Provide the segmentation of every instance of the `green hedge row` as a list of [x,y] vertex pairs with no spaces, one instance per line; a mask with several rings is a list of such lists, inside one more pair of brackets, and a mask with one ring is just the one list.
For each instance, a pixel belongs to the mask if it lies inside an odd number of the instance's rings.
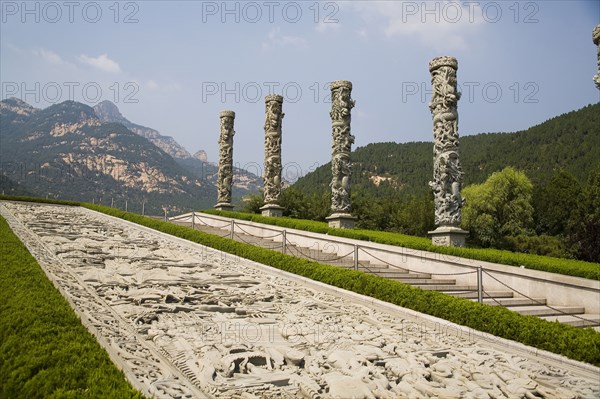
[[61,205],[76,206],[80,206],[81,202],[65,200],[51,199],[23,196],[14,196],[4,195],[0,194],[0,200],[4,200],[17,201],[38,203],[55,204]]
[[576,260],[512,252],[504,250],[433,246],[430,239],[420,237],[410,236],[397,233],[354,229],[336,229],[328,227],[328,223],[297,219],[265,217],[261,215],[237,212],[231,212],[212,210],[205,210],[204,213],[245,220],[261,223],[325,234],[404,247],[418,251],[422,250],[471,259],[491,262],[514,266],[524,266],[531,269],[591,279],[600,280],[600,264]]
[[477,330],[563,355],[573,359],[600,366],[600,334],[591,329],[580,329],[556,322],[552,323],[533,316],[524,316],[501,307],[484,305],[432,291],[421,290],[402,283],[373,275],[322,264],[209,234],[158,220],[97,205],[84,204],[85,207],[127,220],[178,237],[299,275],[328,284],[441,318]]
[[55,288],[26,248],[13,233],[4,219],[0,217],[0,398],[141,398],[142,394],[132,388],[123,375],[114,365],[106,352],[82,324],[67,302]]

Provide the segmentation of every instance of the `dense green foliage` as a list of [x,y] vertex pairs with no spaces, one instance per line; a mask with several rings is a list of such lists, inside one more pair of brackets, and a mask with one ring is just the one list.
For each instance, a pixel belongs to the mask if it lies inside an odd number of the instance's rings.
[[[585,181],[590,171],[600,165],[600,115],[600,102],[556,117],[526,130],[514,133],[487,133],[461,137],[461,162],[465,176],[465,185],[482,183],[493,173],[510,166],[524,172],[535,185],[546,184],[559,170],[565,170],[572,174],[580,181]],[[431,178],[433,169],[432,144],[429,142],[389,143],[373,143],[355,149],[352,153],[353,169],[352,182],[355,189],[363,189],[379,196],[385,196],[392,192],[418,194],[429,191],[428,182]],[[293,186],[306,193],[326,192],[331,179],[331,164],[327,163],[301,178]],[[388,179],[376,184],[374,176],[378,176]]]
[[352,229],[342,229],[330,228],[327,223],[315,221],[294,219],[285,217],[279,218],[265,217],[255,214],[236,212],[226,212],[206,209],[205,213],[268,224],[325,234],[404,247],[418,251],[422,250],[473,259],[515,266],[523,266],[532,269],[592,279],[600,280],[600,265],[593,263],[570,259],[563,259],[524,253],[517,253],[506,250],[474,248],[444,247],[433,246],[430,239],[389,232]]
[[[600,334],[591,329],[580,329],[556,322],[552,323],[533,316],[524,316],[501,307],[484,305],[432,291],[421,290],[402,283],[362,272],[325,265],[221,237],[211,235],[185,227],[105,207],[86,204],[87,208],[125,219],[160,231],[267,265],[331,285],[431,315],[484,332],[564,355],[573,359],[600,365]],[[318,223],[307,223],[318,229]],[[293,219],[286,219],[293,223]]]
[[499,247],[505,237],[525,234],[533,228],[533,215],[532,196],[533,186],[525,174],[511,167],[507,167],[500,172],[495,172],[482,184],[476,184],[466,187],[462,194],[466,201],[462,214],[463,218],[462,228],[470,232],[476,243],[485,247],[490,246]]
[[13,399],[22,398],[138,398],[142,395],[133,389],[114,365],[105,351],[81,323],[67,302],[55,288],[26,248],[12,232],[4,219],[0,218],[0,397]]
[[[424,236],[434,228],[434,216],[433,196],[430,192],[419,195],[410,195],[402,196],[395,194],[385,197],[377,197],[362,189],[352,191],[352,212],[357,218],[356,227],[364,229],[392,231],[410,235]],[[293,186],[282,190],[279,203],[284,209],[282,214],[287,217],[323,221],[330,214],[331,202],[331,193],[318,193],[306,194]],[[241,210],[248,213],[260,213],[260,208],[263,204],[262,195],[246,195],[245,204]]]

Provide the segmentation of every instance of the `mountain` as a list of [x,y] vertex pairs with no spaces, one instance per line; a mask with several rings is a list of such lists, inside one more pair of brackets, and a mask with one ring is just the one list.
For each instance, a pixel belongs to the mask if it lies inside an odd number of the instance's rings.
[[208,162],[208,157],[206,151],[202,150],[200,150],[196,152],[192,157],[202,162]]
[[36,109],[17,99],[9,99],[0,102],[0,157],[2,165],[2,185],[15,186],[39,196],[47,196],[66,199],[100,202],[106,205],[114,200],[121,209],[128,200],[129,211],[140,212],[144,201],[146,213],[162,214],[163,207],[168,208],[172,213],[213,206],[216,198],[216,189],[211,182],[197,178],[179,165],[170,155],[143,137],[131,131],[121,123],[103,122],[92,108],[80,103],[69,101],[54,105],[42,110]]
[[140,125],[131,122],[123,116],[115,104],[107,100],[98,103],[93,109],[101,122],[112,122],[121,124],[133,132],[145,138],[174,158],[187,158],[191,157],[190,153],[183,147],[179,144],[171,137],[167,136],[163,136],[156,130]]
[[[590,171],[600,165],[600,102],[556,117],[526,130],[513,133],[486,133],[461,137],[460,157],[465,175],[464,185],[483,182],[494,172],[502,170],[505,166],[512,166],[523,171],[537,185],[546,184],[557,171],[563,169],[571,173],[581,181],[585,181]],[[429,191],[428,183],[432,177],[433,165],[432,142],[421,142],[399,143],[371,143],[352,152],[353,170],[352,180],[355,188],[362,189],[378,195],[419,194]],[[305,192],[322,192],[328,190],[331,179],[331,164],[327,163],[299,179],[293,187]]]
[[[173,157],[176,162],[192,176],[199,180],[208,182],[216,187],[217,183],[218,171],[217,166],[213,163],[208,162],[207,153],[203,150],[199,150],[192,156],[185,148],[180,145],[171,137],[163,136],[157,131],[153,129],[133,123],[123,116],[116,105],[109,101],[103,101],[94,107],[96,114],[101,121],[119,123],[135,133],[147,139]],[[234,178],[232,191],[233,201],[239,200],[244,195],[257,193],[262,186],[262,182],[261,178],[243,169],[234,168]]]

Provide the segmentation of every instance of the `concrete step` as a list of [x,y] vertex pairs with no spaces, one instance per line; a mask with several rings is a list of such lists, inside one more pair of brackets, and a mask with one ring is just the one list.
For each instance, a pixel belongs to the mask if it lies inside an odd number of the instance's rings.
[[398,279],[431,279],[433,275],[424,273],[412,273],[400,271],[395,271],[391,270],[389,271],[376,271],[373,273],[382,277]]
[[[431,280],[431,274],[402,273],[395,272],[389,273],[381,273],[376,271],[372,273],[381,277],[388,278],[395,280],[401,281],[407,284],[421,284],[420,280],[421,281]],[[423,282],[422,284],[429,284],[430,283]]]
[[414,283],[413,286],[427,290],[441,291],[445,293],[452,293],[461,291],[477,291],[477,286],[471,285],[458,285],[446,284],[426,285],[422,283]]
[[585,314],[574,315],[547,316],[542,316],[541,318],[552,322],[557,321],[563,323],[568,324],[575,327],[595,327],[596,331],[600,331],[600,314]]
[[[512,298],[514,295],[512,291],[486,291],[483,296],[485,298]],[[468,299],[478,299],[478,294],[476,290],[473,292],[456,292],[450,291],[446,292],[447,294],[458,297]]]
[[[546,304],[546,299],[542,298],[535,298],[531,299],[525,298],[485,298],[483,303],[488,305],[495,306],[513,307],[522,306],[529,306],[542,305],[542,306]],[[473,298],[474,301],[477,301],[477,298]]]
[[545,306],[528,306],[510,307],[509,305],[508,309],[512,310],[524,315],[531,315],[540,317],[545,316],[554,316],[580,314],[585,314],[585,307],[576,307],[556,306],[552,308]]
[[[453,288],[456,287],[455,283],[457,282],[453,279],[421,279],[419,278],[415,279],[399,278],[398,281],[423,288],[426,286],[445,287],[449,287]],[[393,276],[391,279],[396,280]]]

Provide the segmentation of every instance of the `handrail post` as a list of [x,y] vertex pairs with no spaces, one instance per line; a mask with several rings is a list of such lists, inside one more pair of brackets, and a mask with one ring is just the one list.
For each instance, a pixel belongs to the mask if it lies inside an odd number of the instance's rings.
[[287,242],[286,234],[286,230],[283,230],[282,233],[282,253],[285,254],[286,252],[286,240]]
[[230,233],[230,239],[234,239],[235,220],[231,220]]
[[193,211],[192,214],[192,229],[195,229],[195,211]]
[[359,269],[358,254],[358,250],[359,248],[357,244],[354,244],[354,270],[358,270]]
[[477,272],[477,279],[478,297],[478,301],[479,303],[483,303],[483,287],[482,280],[483,276],[482,271],[482,267],[478,265]]

